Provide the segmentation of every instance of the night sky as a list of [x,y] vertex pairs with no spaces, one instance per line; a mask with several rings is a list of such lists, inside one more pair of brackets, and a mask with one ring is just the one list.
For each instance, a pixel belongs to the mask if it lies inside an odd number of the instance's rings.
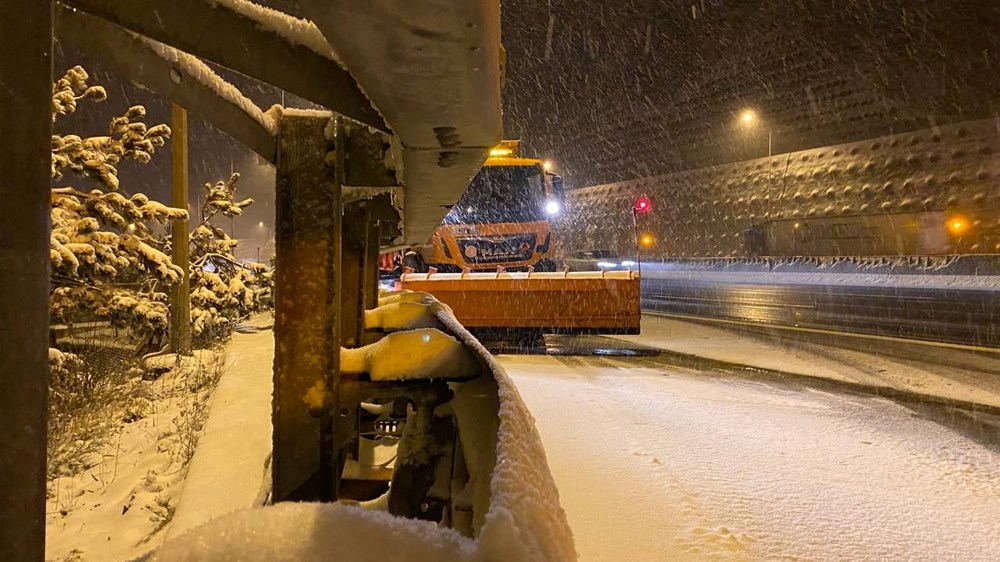
[[[666,0],[627,0],[619,2],[588,2],[580,0],[504,0],[504,43],[510,60],[505,93],[507,130],[521,135],[530,146],[555,158],[572,185],[585,186],[767,155],[766,129],[772,130],[774,154],[923,128],[964,120],[996,116],[1000,77],[1000,3],[993,0],[950,1],[900,0],[786,0],[782,1]],[[757,110],[762,126],[751,132],[737,127],[737,114],[746,106]]]
[[[774,154],[976,118],[996,116],[1000,87],[1000,2],[985,0],[934,2],[922,0],[801,0],[774,2],[707,0],[631,0],[616,2],[572,0],[503,0],[503,38],[508,57],[504,97],[505,136],[522,138],[528,151],[554,160],[572,188],[767,155],[766,130],[772,133]],[[232,167],[242,173],[241,192],[258,200],[236,224],[237,236],[273,217],[273,171],[248,150],[192,115],[190,128],[191,194],[194,201],[203,183],[225,178]],[[58,131],[102,135],[108,119],[137,103],[147,106],[149,124],[169,122],[168,103],[80,53],[71,45],[56,44],[56,74],[76,63],[90,70],[94,82],[107,86],[110,100],[100,105],[83,104],[77,115],[58,121]],[[169,150],[166,146],[149,165],[124,164],[120,170],[123,189],[169,200]],[[247,78],[219,70],[263,109],[281,101],[281,91]],[[762,125],[752,131],[736,127],[738,111],[748,106],[759,113]],[[273,0],[268,4],[298,14],[294,0]],[[288,96],[286,104],[305,108],[309,104]]]

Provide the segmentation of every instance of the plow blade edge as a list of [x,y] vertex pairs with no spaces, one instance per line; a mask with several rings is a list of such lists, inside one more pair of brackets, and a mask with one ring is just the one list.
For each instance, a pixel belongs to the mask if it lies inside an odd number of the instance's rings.
[[450,307],[459,321],[469,329],[528,329],[559,333],[638,334],[640,319],[640,281],[637,272],[617,272],[523,273],[459,273],[403,274],[401,280],[402,289],[429,293]]

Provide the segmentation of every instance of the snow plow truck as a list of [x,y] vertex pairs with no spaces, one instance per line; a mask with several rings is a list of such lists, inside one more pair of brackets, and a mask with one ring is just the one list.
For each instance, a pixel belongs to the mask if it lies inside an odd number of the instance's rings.
[[474,332],[501,332],[525,334],[564,333],[633,334],[639,333],[640,307],[640,283],[638,271],[569,271],[560,258],[551,223],[565,210],[565,196],[562,179],[550,170],[548,162],[518,156],[519,141],[505,141],[494,149],[457,203],[452,207],[427,244],[414,247],[404,255],[405,270],[400,278],[402,289],[428,292],[450,307],[460,322]]

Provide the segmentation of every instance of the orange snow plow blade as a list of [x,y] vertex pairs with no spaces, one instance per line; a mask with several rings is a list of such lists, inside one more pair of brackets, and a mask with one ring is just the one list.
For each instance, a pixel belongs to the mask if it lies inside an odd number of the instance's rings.
[[522,273],[434,273],[426,274],[404,273],[401,277],[402,289],[427,292],[450,307],[459,321],[469,329],[529,329],[560,333],[637,334],[640,326],[640,281],[637,272],[616,272]]

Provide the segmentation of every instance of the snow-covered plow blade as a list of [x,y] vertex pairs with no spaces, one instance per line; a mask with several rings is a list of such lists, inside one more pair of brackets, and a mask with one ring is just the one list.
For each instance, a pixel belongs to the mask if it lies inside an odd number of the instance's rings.
[[503,271],[492,273],[404,273],[401,278],[403,289],[426,292],[449,306],[458,320],[469,330],[535,330],[550,333],[638,334],[640,326],[640,281],[638,273],[628,271],[612,272],[508,273]]

